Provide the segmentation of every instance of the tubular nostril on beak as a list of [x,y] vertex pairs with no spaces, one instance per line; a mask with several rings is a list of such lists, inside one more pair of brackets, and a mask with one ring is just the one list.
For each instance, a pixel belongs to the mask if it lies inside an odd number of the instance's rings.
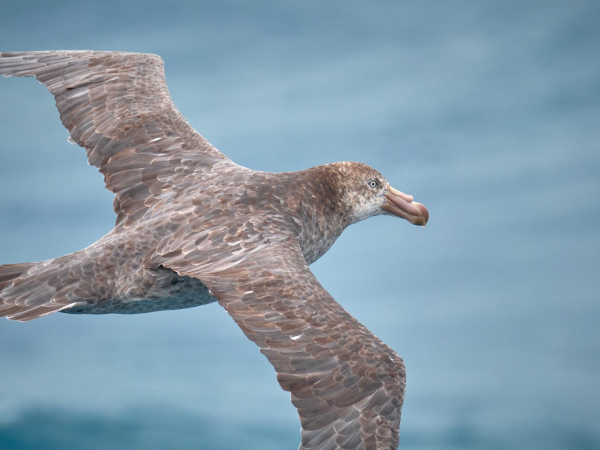
[[413,201],[414,197],[411,195],[406,194],[388,185],[388,186],[390,193],[400,197],[409,203]]

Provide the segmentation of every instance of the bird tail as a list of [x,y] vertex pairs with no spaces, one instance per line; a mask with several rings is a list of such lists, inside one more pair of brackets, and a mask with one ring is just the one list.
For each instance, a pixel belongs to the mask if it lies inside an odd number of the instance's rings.
[[52,299],[56,291],[47,284],[47,270],[44,270],[45,263],[24,263],[20,264],[0,265],[0,317],[6,317],[11,320],[28,321],[63,309],[71,305],[53,303]]

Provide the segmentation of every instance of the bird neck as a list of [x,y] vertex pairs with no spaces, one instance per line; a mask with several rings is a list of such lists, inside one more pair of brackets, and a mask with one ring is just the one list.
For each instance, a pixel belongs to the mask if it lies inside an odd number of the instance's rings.
[[288,174],[286,201],[287,212],[298,226],[298,233],[301,249],[308,264],[314,262],[327,252],[343,231],[350,223],[349,212],[342,200],[340,174],[329,165],[315,167],[302,171]]

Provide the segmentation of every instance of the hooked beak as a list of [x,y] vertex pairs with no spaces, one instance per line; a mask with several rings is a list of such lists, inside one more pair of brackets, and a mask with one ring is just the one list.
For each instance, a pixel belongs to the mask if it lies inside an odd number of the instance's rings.
[[424,226],[428,221],[429,215],[428,211],[424,205],[413,201],[413,197],[395,189],[388,185],[389,192],[386,195],[387,201],[382,207],[382,209],[397,216],[407,220],[415,225],[420,225]]

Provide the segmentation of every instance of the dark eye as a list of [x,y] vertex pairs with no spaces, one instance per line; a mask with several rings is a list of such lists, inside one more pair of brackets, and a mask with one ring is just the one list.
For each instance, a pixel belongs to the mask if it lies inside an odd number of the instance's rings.
[[379,181],[376,179],[369,181],[368,185],[372,188],[376,188],[379,187]]

